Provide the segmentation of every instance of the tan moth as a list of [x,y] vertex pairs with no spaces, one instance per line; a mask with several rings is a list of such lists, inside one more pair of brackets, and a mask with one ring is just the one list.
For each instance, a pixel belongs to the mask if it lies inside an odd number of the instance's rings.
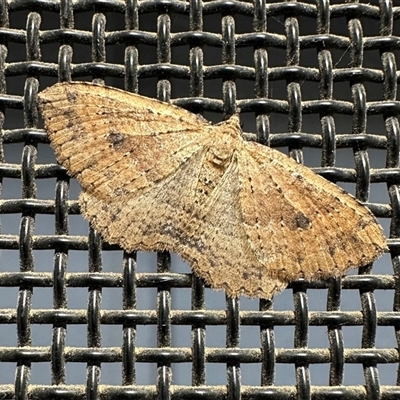
[[237,115],[215,126],[202,118],[178,107],[124,91],[94,84],[74,82],[57,84],[40,93],[40,103],[45,125],[58,160],[80,183],[83,190],[80,199],[82,213],[109,243],[119,245],[128,252],[136,250],[168,250],[177,253],[190,264],[194,272],[215,289],[224,289],[229,296],[236,297],[241,294],[269,299],[292,281],[301,278],[312,280],[340,276],[349,268],[363,266],[376,260],[387,247],[383,231],[370,211],[341,189],[280,152],[254,142],[244,140]]

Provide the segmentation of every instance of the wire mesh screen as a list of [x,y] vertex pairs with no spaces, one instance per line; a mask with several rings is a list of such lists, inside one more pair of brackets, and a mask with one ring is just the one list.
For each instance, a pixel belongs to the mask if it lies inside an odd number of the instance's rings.
[[[400,7],[393,7],[392,1],[271,1],[200,0],[0,1],[0,119],[2,128],[0,173],[2,185],[0,205],[0,398],[131,399],[399,399],[400,292],[397,277],[399,273],[399,151],[400,141],[397,62],[400,39]],[[110,246],[79,216],[79,187],[56,162],[37,110],[37,92],[60,80],[94,80],[176,104],[216,122],[240,110],[243,128],[254,140],[278,148],[356,196],[369,207],[383,225],[391,252],[372,265],[351,272],[345,278],[326,281],[296,281],[272,301],[242,298],[235,300],[206,287],[176,255],[167,253],[126,254],[116,246]]]

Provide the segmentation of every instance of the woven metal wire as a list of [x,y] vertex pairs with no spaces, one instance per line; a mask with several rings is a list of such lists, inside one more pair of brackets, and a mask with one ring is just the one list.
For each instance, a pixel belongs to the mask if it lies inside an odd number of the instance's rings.
[[[2,129],[0,160],[1,193],[0,206],[0,398],[125,399],[399,399],[400,296],[399,279],[400,228],[399,159],[400,141],[397,62],[400,39],[400,9],[387,0],[358,2],[319,0],[302,2],[167,0],[122,0],[0,1],[0,121]],[[107,245],[91,228],[88,235],[73,227],[79,211],[74,183],[52,157],[37,109],[37,92],[58,80],[93,79],[168,101],[218,121],[240,110],[245,130],[261,143],[284,148],[295,160],[316,166],[315,171],[332,181],[345,185],[378,216],[386,228],[391,255],[342,279],[325,282],[295,282],[272,302],[243,299],[236,301],[214,293],[166,252],[137,264],[140,257]],[[119,298],[120,307],[106,308],[106,295]],[[107,261],[108,254],[119,254],[121,262]],[[143,345],[143,336],[153,336],[153,345]],[[281,341],[289,330],[290,344]],[[316,378],[321,371],[327,379]]]

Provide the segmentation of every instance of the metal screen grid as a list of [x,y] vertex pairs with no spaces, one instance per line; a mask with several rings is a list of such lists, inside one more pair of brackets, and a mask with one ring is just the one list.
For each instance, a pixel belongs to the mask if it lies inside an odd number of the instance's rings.
[[[0,296],[0,364],[13,371],[12,381],[0,372],[0,398],[131,399],[296,399],[399,399],[399,293],[397,276],[399,272],[399,160],[400,138],[397,94],[400,9],[387,0],[376,2],[331,2],[324,0],[301,2],[166,0],[133,1],[0,1],[0,120],[3,128],[0,170],[3,186],[0,207],[2,230],[0,237],[0,293],[16,289],[15,307],[11,307],[6,295]],[[186,270],[176,272],[175,258],[166,253],[156,254],[156,270],[138,268],[135,255],[124,254],[122,263],[111,272],[104,267],[106,256],[119,248],[105,244],[93,229],[88,235],[71,233],[73,217],[79,214],[78,202],[70,193],[77,190],[63,168],[47,160],[48,140],[37,114],[37,93],[53,82],[71,80],[93,79],[168,101],[219,120],[240,110],[245,130],[256,134],[249,138],[285,150],[300,163],[309,149],[319,149],[320,166],[314,170],[334,182],[349,184],[387,228],[391,256],[350,276],[325,282],[295,282],[275,302],[228,298],[220,308],[210,308],[212,292]],[[121,308],[104,309],[104,295],[109,288],[121,290]],[[156,333],[154,347],[138,346],[138,331],[146,326]],[[38,326],[50,328],[51,343],[37,346],[31,335]],[[346,384],[345,372],[352,364],[361,367],[364,381],[357,384]],[[276,372],[282,364],[293,368],[295,380],[292,384],[279,384]],[[314,366],[328,366],[329,376],[326,384],[314,385],[311,371]],[[279,348],[279,327],[289,327],[294,331],[291,348]],[[49,307],[35,306],[35,292],[46,287],[53,300]],[[68,341],[69,331],[81,326],[86,346],[73,346]],[[183,346],[172,334],[174,326],[190,329],[190,344]],[[67,367],[84,364],[82,382],[70,384]],[[118,327],[117,346],[104,346],[105,326]],[[48,363],[48,375],[38,384],[30,379],[37,364]],[[343,339],[345,327],[359,327],[358,348]],[[257,384],[246,384],[241,373],[249,365],[258,367]],[[308,336],[314,327],[328,340],[326,347],[314,347]],[[136,307],[141,290],[151,290],[153,308]],[[223,327],[225,334],[217,347],[208,344],[213,327]],[[258,328],[259,338],[250,346],[243,347],[245,329]],[[120,368],[120,382],[105,385],[109,365]],[[150,365],[154,371],[146,385],[136,380],[143,365]],[[323,290],[322,307],[310,311],[310,295]],[[348,291],[358,296],[360,308],[355,310],[344,303]],[[338,166],[337,155],[347,148],[351,167]],[[209,364],[225,376],[225,383],[213,384]],[[86,304],[75,303],[72,289],[85,289]],[[376,300],[384,292],[392,307],[381,312]],[[189,370],[190,382],[180,383],[177,364]],[[52,264],[40,265],[38,254],[51,252]],[[368,67],[371,53],[379,53],[380,68]],[[84,266],[70,261],[76,252],[86,254]],[[186,301],[184,308],[173,308],[173,299],[182,296]],[[381,327],[390,327],[395,343],[386,340]],[[336,20],[345,21],[345,34],[340,34]],[[276,303],[284,296],[291,301],[276,308]],[[41,197],[41,189],[56,193],[51,197]],[[13,195],[12,184],[18,185],[20,199]],[[385,153],[383,166],[371,167]],[[390,383],[384,379],[387,372],[396,378]],[[364,34],[371,27],[376,30],[369,37]],[[302,54],[313,51],[311,60]],[[346,65],[338,67],[344,56]],[[336,85],[346,85],[347,92]],[[9,337],[14,332],[16,343]]]

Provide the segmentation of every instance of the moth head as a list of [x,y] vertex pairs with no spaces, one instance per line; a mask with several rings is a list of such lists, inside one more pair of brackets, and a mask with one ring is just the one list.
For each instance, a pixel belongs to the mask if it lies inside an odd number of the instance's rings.
[[237,113],[232,115],[229,119],[223,121],[217,124],[217,126],[221,127],[224,131],[227,135],[228,134],[233,137],[236,138],[242,134],[241,123],[239,113]]

